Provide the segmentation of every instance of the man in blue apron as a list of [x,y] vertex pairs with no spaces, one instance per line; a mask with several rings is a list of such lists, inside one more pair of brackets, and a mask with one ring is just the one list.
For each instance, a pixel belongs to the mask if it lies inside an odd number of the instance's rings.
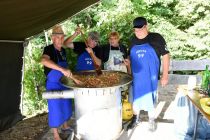
[[[52,32],[52,36],[51,36],[53,44],[48,46],[44,48],[44,51],[41,60],[41,62],[44,66],[44,71],[47,78],[46,81],[46,89],[47,91],[56,90],[66,90],[67,88],[62,85],[59,80],[64,75],[68,77],[71,77],[72,73],[71,72],[67,67],[66,54],[65,50],[62,48],[64,40],[64,33],[61,27],[59,26],[55,26]],[[48,114],[48,119],[49,125],[52,129],[53,127],[54,140],[61,140],[61,139],[58,132],[58,127],[62,125],[63,125],[63,129],[61,130],[70,130],[70,128],[67,124],[67,122],[70,118],[72,114],[72,108],[71,99],[48,99],[48,109],[49,113]]]
[[167,50],[166,43],[164,39],[161,35],[157,33],[153,33],[148,31],[147,22],[144,17],[138,17],[133,21],[133,25],[135,36],[131,40],[130,52],[130,57],[131,67],[133,78],[133,103],[134,115],[133,119],[131,123],[128,127],[128,129],[134,127],[138,124],[139,120],[139,114],[140,110],[148,111],[149,119],[149,130],[152,131],[156,130],[155,115],[154,111],[156,111],[154,107],[156,100],[157,89],[160,69],[160,55],[162,58],[163,72],[161,78],[161,85],[164,86],[168,83],[169,58],[169,51]]
[[101,66],[101,57],[102,53],[101,49],[98,45],[99,38],[99,34],[95,31],[91,32],[88,33],[87,44],[89,46],[86,46],[85,42],[73,42],[74,38],[78,36],[81,32],[81,29],[78,27],[73,35],[67,38],[64,43],[66,47],[73,49],[74,52],[78,55],[77,58],[76,71],[94,70],[94,64],[92,59],[90,55],[90,53],[92,53],[97,65]]

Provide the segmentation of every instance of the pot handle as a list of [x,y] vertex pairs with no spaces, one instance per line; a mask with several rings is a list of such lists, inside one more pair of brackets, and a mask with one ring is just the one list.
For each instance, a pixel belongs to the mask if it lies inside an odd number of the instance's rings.
[[60,99],[64,98],[62,99],[74,98],[74,90],[72,89],[70,90],[56,91],[47,91],[43,92],[42,97],[44,99],[59,99],[62,98]]

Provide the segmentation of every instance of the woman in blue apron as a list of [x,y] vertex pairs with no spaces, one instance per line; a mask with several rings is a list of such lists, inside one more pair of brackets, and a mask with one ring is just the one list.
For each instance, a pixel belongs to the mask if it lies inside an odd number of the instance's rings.
[[87,44],[89,46],[86,46],[85,42],[72,42],[74,38],[80,34],[81,33],[81,29],[78,27],[73,35],[67,38],[64,43],[67,47],[73,49],[73,50],[78,56],[77,58],[76,71],[80,71],[93,70],[95,69],[93,61],[90,55],[91,52],[95,58],[96,62],[96,64],[100,66],[101,64],[101,49],[98,45],[99,38],[99,34],[96,32],[95,31],[91,32],[88,33]]
[[[59,80],[65,73],[65,76],[70,76],[71,74],[70,70],[67,69],[68,64],[67,64],[65,51],[62,47],[62,46],[64,39],[64,34],[62,28],[59,26],[55,26],[53,29],[52,37],[53,45],[50,45],[44,48],[44,52],[42,57],[41,62],[45,67],[45,73],[47,77],[46,85],[46,89],[47,91],[60,90],[67,90],[67,88],[62,85]],[[49,125],[52,129],[53,127],[54,139],[56,140],[60,140],[60,137],[58,133],[58,129],[62,124],[64,129],[65,130],[70,130],[70,128],[67,124],[67,122],[70,118],[72,114],[72,106],[71,99],[48,99],[48,119]]]

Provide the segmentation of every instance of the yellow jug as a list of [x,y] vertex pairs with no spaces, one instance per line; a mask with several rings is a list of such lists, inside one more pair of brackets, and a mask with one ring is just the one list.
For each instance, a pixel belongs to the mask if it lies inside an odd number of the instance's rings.
[[129,120],[133,117],[133,113],[132,104],[128,102],[128,96],[127,94],[125,99],[123,99],[122,112],[122,117],[124,121],[128,121]]

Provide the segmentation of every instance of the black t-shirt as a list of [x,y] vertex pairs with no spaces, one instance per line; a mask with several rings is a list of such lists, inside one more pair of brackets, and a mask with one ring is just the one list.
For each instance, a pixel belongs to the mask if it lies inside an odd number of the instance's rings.
[[[61,51],[59,51],[56,49],[55,48],[53,45],[54,44],[47,46],[44,48],[43,56],[44,54],[47,55],[48,55],[53,62],[58,63],[58,59],[60,61],[66,61],[66,53],[64,48],[61,48]],[[44,66],[44,72],[47,77],[48,74],[52,69],[49,68]]]
[[[107,45],[103,45],[102,48],[102,60],[104,63],[108,61],[109,57],[110,48],[110,44],[105,44]],[[123,54],[124,59],[126,59],[128,54],[127,53],[126,47],[123,45],[121,43],[119,47],[115,47],[111,46],[111,50],[120,50]]]
[[[74,48],[75,49],[73,49],[75,53],[79,56],[86,51],[85,47],[86,49],[86,46],[84,42],[73,42]],[[97,46],[92,49],[97,58],[101,59],[102,57],[102,51],[101,47]]]
[[169,51],[168,51],[165,39],[159,34],[157,33],[150,33],[143,39],[138,39],[135,35],[131,40],[131,41],[129,49],[129,54],[130,56],[130,51],[133,46],[135,45],[139,45],[143,44],[148,43],[153,47],[159,59],[161,58],[159,57],[169,53]]

